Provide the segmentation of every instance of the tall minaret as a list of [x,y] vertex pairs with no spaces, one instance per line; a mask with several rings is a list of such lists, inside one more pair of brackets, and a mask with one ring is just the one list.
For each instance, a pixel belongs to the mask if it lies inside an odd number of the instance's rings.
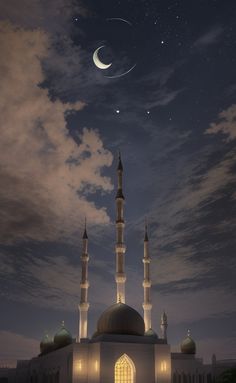
[[117,299],[116,297],[117,302],[125,303],[125,288],[126,276],[124,271],[125,265],[125,254],[126,248],[124,244],[124,226],[125,226],[123,213],[124,207],[124,199],[122,187],[123,168],[120,153],[119,154],[119,158],[117,170],[118,180],[118,185],[116,197],[116,249],[115,247],[116,255],[116,276],[115,276],[117,287]]
[[162,335],[163,339],[167,341],[167,329],[168,325],[167,314],[164,312],[166,311],[164,311],[161,317],[161,324],[160,328],[161,326]]
[[81,266],[82,270],[81,274],[80,291],[80,300],[79,309],[80,313],[79,330],[78,341],[81,341],[81,339],[87,338],[88,334],[87,335],[88,323],[88,311],[89,307],[88,298],[88,290],[89,286],[88,275],[88,263],[89,259],[88,250],[88,239],[86,227],[86,221],[85,219],[85,224],[84,233],[82,238],[83,242],[83,248],[81,258]]
[[149,247],[149,243],[147,229],[147,223],[145,226],[144,247],[144,255],[143,259],[144,269],[144,278],[143,282],[144,294],[144,300],[143,305],[144,315],[145,331],[148,331],[151,327],[151,314],[152,306],[150,292],[151,288],[150,271],[150,264]]

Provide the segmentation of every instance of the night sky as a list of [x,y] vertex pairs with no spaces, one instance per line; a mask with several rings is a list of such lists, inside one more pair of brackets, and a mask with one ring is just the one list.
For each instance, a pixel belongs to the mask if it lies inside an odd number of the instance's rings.
[[[0,2],[0,130],[0,364],[14,364],[16,360],[31,357],[39,352],[39,342],[45,331],[54,336],[62,320],[75,337],[77,333],[80,272],[81,239],[85,215],[88,223],[90,261],[89,266],[89,334],[93,335],[98,317],[104,309],[115,301],[115,198],[117,155],[121,149],[124,171],[126,266],[127,280],[127,303],[142,313],[143,245],[144,225],[146,216],[148,221],[151,257],[153,316],[153,327],[160,335],[160,317],[164,309],[169,317],[168,338],[173,350],[177,350],[189,328],[197,346],[197,353],[208,361],[215,352],[217,359],[236,357],[236,235],[236,4],[235,0],[181,0],[177,1],[107,0],[9,0]],[[100,45],[99,57],[104,64],[113,63],[108,69],[102,70],[94,66],[93,53]],[[135,66],[127,75],[119,76]]]

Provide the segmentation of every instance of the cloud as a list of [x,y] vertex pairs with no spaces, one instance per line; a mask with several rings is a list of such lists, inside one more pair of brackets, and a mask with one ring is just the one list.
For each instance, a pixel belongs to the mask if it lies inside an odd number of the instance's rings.
[[151,109],[160,106],[166,106],[176,99],[176,97],[184,90],[182,89],[172,91],[166,88],[163,88],[156,91],[155,90],[151,96],[152,97],[152,101],[148,102],[145,103],[145,109]]
[[233,104],[227,109],[219,113],[218,117],[219,121],[217,122],[211,123],[209,128],[205,131],[205,134],[212,134],[212,135],[221,133],[222,134],[223,134],[225,138],[225,142],[233,141],[236,137],[236,104]]
[[0,39],[1,52],[0,61],[0,70],[2,79],[0,101],[0,126],[1,132],[0,155],[0,167],[1,187],[0,196],[1,214],[0,219],[1,243],[27,239],[53,239],[68,235],[75,230],[85,213],[90,221],[96,224],[110,222],[105,209],[96,207],[94,203],[87,200],[84,191],[94,192],[98,190],[109,192],[112,188],[111,180],[102,175],[103,168],[112,164],[112,154],[105,149],[97,131],[84,128],[77,137],[77,143],[72,138],[67,130],[65,113],[81,110],[84,106],[82,102],[70,103],[65,103],[50,98],[47,90],[38,86],[46,79],[40,62],[47,56],[50,43],[48,36],[41,30],[28,30],[17,28],[6,22],[1,22],[0,27],[1,34]]
[[56,2],[53,0],[20,0],[20,4],[18,0],[10,0],[1,4],[1,14],[0,19],[8,20],[14,24],[27,28],[42,28],[47,31],[54,34],[65,31],[72,23],[74,17],[84,16],[88,13],[79,1],[69,0],[59,0]]
[[187,286],[183,286],[186,288],[190,288],[190,283],[195,284],[196,282],[195,278],[202,276],[207,272],[209,272],[208,268],[206,269],[205,265],[200,263],[198,264],[194,263],[190,257],[193,253],[193,249],[191,246],[187,247],[182,246],[181,249],[176,249],[174,253],[169,252],[165,252],[165,254],[157,258],[155,257],[152,261],[152,280],[156,286],[172,284],[174,283],[174,289],[181,289],[181,283],[187,282]]
[[[129,241],[128,248],[134,245],[138,238],[142,238],[143,224],[147,215],[150,227],[150,244],[152,259],[152,274],[153,288],[160,291],[164,296],[167,303],[163,303],[165,308],[173,292],[183,295],[183,304],[185,299],[184,294],[189,292],[188,300],[197,289],[200,295],[203,290],[213,300],[214,289],[220,289],[226,300],[227,293],[235,289],[233,275],[236,264],[232,255],[236,245],[234,233],[235,227],[235,203],[234,205],[236,179],[235,174],[236,152],[233,146],[222,145],[222,141],[216,145],[215,140],[200,147],[193,147],[194,135],[180,135],[178,130],[163,131],[157,128],[152,137],[152,144],[148,143],[148,151],[142,159],[142,146],[136,153],[132,153],[133,158],[129,159],[135,169],[142,167],[143,176],[141,185],[137,177],[137,184],[133,183],[130,193],[133,199],[132,190],[136,190],[138,201],[150,198],[149,211],[140,207],[138,212],[127,227],[128,235],[133,235],[133,242]],[[216,300],[215,310],[219,313],[224,309],[223,305],[218,305]],[[163,301],[163,297],[159,296],[154,301]],[[200,312],[204,315],[205,306]],[[134,204],[131,200],[131,209]],[[175,306],[176,312],[179,308]]]
[[217,43],[219,40],[219,39],[223,32],[223,28],[219,26],[213,28],[200,37],[194,42],[193,47],[198,48],[196,49],[201,49],[210,45]]
[[2,366],[15,367],[18,359],[22,360],[31,358],[39,353],[39,341],[35,339],[25,337],[19,334],[13,332],[5,331],[0,331],[0,344],[1,364]]
[[[35,306],[57,310],[71,312],[76,312],[79,299],[80,289],[79,285],[80,277],[80,268],[79,259],[75,262],[68,257],[56,254],[47,255],[47,257],[36,257],[32,251],[25,251],[26,254],[21,254],[21,263],[19,266],[14,253],[4,252],[0,252],[0,274],[2,283],[1,290],[1,296],[11,300],[31,304]],[[108,284],[111,278],[113,285],[113,267],[108,263],[101,260],[93,259],[89,266],[89,277],[90,283],[89,296],[89,300],[92,304],[93,308],[99,308],[113,302],[114,293]],[[104,270],[106,270],[106,279],[103,278]]]
[[[52,255],[45,258],[38,258],[32,255],[26,258],[22,256],[21,262],[23,266],[19,269],[14,255],[1,253],[0,265],[7,265],[11,270],[6,273],[4,268],[0,266],[0,274],[3,285],[1,289],[1,295],[6,298],[34,305],[40,307],[69,312],[76,316],[77,307],[79,300],[79,266],[64,256]],[[173,260],[167,260],[165,267],[163,259],[159,263],[152,260],[151,271],[153,286],[152,290],[153,312],[153,325],[155,329],[159,329],[159,318],[164,308],[167,312],[171,326],[185,324],[187,328],[189,323],[218,315],[225,315],[233,311],[232,303],[235,299],[235,293],[226,291],[222,288],[207,288],[203,286],[199,289],[194,286],[192,290],[188,286],[183,290],[175,289],[164,291],[161,285],[176,281],[184,281],[186,277],[193,282],[199,274],[203,275],[202,269],[188,266],[184,265],[179,256],[179,264],[176,256],[173,268],[171,265]],[[90,287],[89,292],[90,312],[89,318],[90,326],[90,332],[93,333],[99,313],[106,307],[113,303],[115,295],[114,265],[101,260],[93,259],[89,266],[89,275]],[[127,277],[127,302],[137,309],[142,313],[142,274],[127,265],[126,269]],[[159,266],[160,281],[156,280],[156,270]],[[106,278],[104,278],[104,270],[106,270]],[[165,272],[167,277],[162,277]],[[181,270],[183,264],[185,269]]]
[[220,288],[204,288],[200,290],[195,288],[196,289],[177,292],[179,291],[165,294],[155,291],[153,294],[153,302],[158,302],[158,307],[155,307],[154,311],[165,309],[168,314],[169,322],[172,326],[181,324],[185,324],[187,329],[187,324],[209,318],[213,318],[218,315],[227,315],[235,312],[235,308],[231,306],[236,297],[236,294],[232,292],[231,293],[227,292]]

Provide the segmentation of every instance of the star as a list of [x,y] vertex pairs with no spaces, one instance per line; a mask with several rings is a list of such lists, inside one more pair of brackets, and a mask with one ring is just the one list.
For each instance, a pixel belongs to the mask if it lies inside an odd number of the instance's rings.
[[161,42],[162,46],[164,43],[163,39]]
[[117,108],[116,113],[119,114],[120,112],[119,108],[118,110]]
[[150,114],[150,111],[148,109],[147,114]]
[[78,18],[75,18],[74,21],[78,21]]

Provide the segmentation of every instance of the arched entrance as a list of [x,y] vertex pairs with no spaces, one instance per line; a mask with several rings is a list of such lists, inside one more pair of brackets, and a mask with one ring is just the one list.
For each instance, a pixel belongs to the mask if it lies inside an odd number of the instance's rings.
[[125,354],[123,354],[117,361],[115,364],[115,382],[113,383],[135,383],[135,374],[136,376],[135,366],[132,360]]

